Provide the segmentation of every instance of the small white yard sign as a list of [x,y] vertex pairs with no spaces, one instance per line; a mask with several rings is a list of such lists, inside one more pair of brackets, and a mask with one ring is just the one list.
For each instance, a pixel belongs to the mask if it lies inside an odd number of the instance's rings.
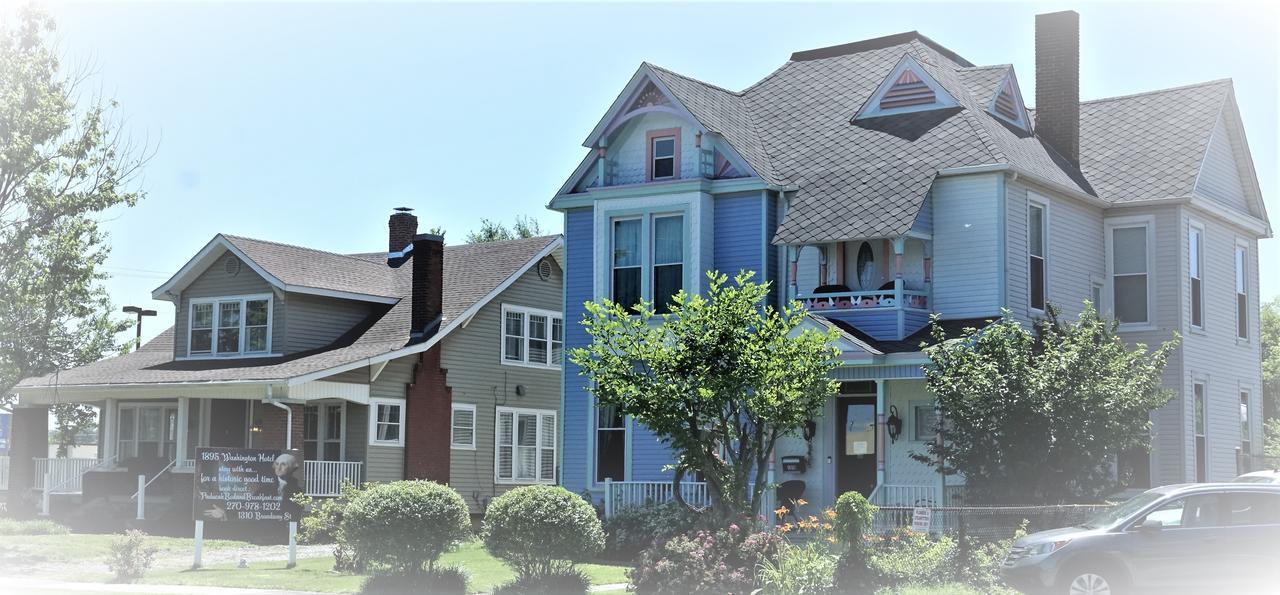
[[931,527],[932,515],[932,509],[924,507],[916,507],[913,509],[912,524],[912,532],[928,533]]

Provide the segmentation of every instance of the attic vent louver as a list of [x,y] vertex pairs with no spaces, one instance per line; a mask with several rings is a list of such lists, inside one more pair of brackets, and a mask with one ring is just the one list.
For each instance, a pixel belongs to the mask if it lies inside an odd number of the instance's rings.
[[540,279],[544,281],[548,280],[551,276],[552,272],[552,267],[550,261],[545,259],[538,264],[537,273]]
[[933,90],[912,70],[905,70],[882,97],[879,103],[879,108],[883,110],[895,108],[929,104],[936,103],[936,96]]
[[1005,82],[996,98],[994,107],[997,113],[1005,117],[1006,119],[1016,121],[1020,120],[1018,109],[1018,102],[1015,90],[1011,79],[1006,78]]
[[236,276],[240,272],[241,264],[240,260],[233,255],[228,255],[224,261],[224,269],[227,275],[232,276]]

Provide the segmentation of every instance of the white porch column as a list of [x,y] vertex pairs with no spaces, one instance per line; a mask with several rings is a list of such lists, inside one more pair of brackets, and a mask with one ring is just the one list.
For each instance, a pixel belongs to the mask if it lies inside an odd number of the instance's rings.
[[877,427],[876,436],[877,441],[876,450],[877,454],[876,467],[876,486],[884,484],[886,479],[886,462],[887,454],[885,450],[888,443],[885,439],[886,425],[886,407],[885,380],[880,379],[875,381],[876,385],[876,421]]
[[190,409],[189,404],[190,399],[187,397],[178,397],[177,424],[175,458],[180,466],[182,461],[188,460],[187,446],[188,438],[188,429]]
[[894,296],[897,315],[897,333],[896,338],[901,339],[905,338],[905,305],[903,292],[904,288],[903,267],[903,260],[905,248],[905,238],[901,236],[893,240],[894,264]]
[[799,248],[795,246],[786,246],[787,270],[786,269],[787,280],[787,294],[785,299],[788,301],[796,299],[797,292],[797,266]]
[[108,397],[100,410],[100,422],[103,429],[103,443],[99,449],[99,458],[104,461],[112,461],[108,466],[114,466],[118,461],[113,460],[117,453],[118,417],[117,401]]

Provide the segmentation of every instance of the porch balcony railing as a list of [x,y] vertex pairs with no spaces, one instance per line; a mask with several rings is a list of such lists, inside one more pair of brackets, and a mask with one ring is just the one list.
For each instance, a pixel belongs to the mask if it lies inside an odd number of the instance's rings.
[[304,461],[305,491],[306,495],[316,497],[335,497],[340,495],[343,484],[348,483],[358,487],[362,480],[362,462],[334,461]]
[[955,506],[963,505],[964,485],[947,485],[944,493],[941,486],[880,484],[873,491],[869,500],[873,504],[883,507],[926,507],[931,508]]
[[[675,500],[672,481],[619,481],[605,480],[604,485],[604,518],[610,518],[623,509],[633,507],[655,504],[664,504]],[[705,509],[711,505],[710,494],[706,482],[681,482],[680,487],[680,494],[689,505]],[[773,489],[767,489],[763,494],[760,510],[766,521],[772,521],[774,516],[773,511],[776,507],[776,496]]]
[[925,291],[904,289],[900,290],[887,289],[874,291],[855,291],[815,293],[811,292],[799,292],[796,298],[810,311],[846,310],[854,311],[869,310],[913,309],[929,310],[929,292]]
[[8,490],[9,484],[10,460],[8,456],[0,456],[0,491]]
[[35,458],[34,489],[45,492],[45,478],[49,478],[49,487],[48,492],[54,494],[73,494],[82,492],[82,481],[84,474],[93,469],[110,463],[112,459],[82,458]]

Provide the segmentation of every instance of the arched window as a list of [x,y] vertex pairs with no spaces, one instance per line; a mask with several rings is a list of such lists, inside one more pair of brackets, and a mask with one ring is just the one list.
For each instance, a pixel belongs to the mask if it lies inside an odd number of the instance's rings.
[[857,278],[859,286],[862,290],[869,290],[874,282],[875,273],[874,256],[873,250],[869,242],[863,241],[857,254],[856,267]]

